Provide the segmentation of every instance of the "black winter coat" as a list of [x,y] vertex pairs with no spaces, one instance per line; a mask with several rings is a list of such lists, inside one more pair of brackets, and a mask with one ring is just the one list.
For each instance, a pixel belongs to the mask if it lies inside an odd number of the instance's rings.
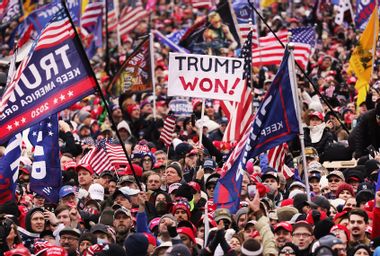
[[377,123],[375,109],[369,111],[362,116],[361,121],[354,129],[350,134],[349,139],[349,143],[350,147],[354,150],[356,159],[364,155],[368,153],[367,147],[372,145],[378,152],[380,145],[380,127]]

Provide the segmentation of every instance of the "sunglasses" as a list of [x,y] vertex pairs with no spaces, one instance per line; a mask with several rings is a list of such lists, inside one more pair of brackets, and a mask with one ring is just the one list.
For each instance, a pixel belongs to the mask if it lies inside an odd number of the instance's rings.
[[340,179],[329,179],[328,182],[332,183],[332,182],[336,183],[340,182]]

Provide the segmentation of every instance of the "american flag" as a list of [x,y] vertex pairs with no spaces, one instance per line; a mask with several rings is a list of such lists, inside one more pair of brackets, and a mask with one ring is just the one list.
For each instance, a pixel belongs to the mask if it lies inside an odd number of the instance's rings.
[[120,144],[116,144],[112,141],[107,141],[104,139],[97,142],[97,146],[90,151],[80,160],[80,164],[86,163],[91,165],[91,166],[98,175],[105,170],[111,170],[119,168],[121,166],[125,166],[129,163]]
[[241,57],[244,58],[244,70],[243,77],[246,81],[246,85],[244,86],[240,101],[237,103],[233,102],[221,101],[221,107],[224,112],[229,120],[229,122],[224,133],[223,141],[233,142],[235,141],[239,141],[243,133],[251,123],[253,121],[252,104],[253,96],[251,92],[251,79],[252,47],[252,30],[248,35],[247,39],[243,46],[241,53]]
[[192,7],[197,9],[204,8],[210,9],[213,5],[212,0],[191,0]]
[[139,23],[142,19],[146,18],[149,16],[149,12],[148,12],[143,8],[142,4],[139,0],[134,7],[132,6],[126,6],[121,13],[121,17],[119,20],[119,31],[120,37],[127,34],[133,30]]
[[[295,48],[294,53],[295,59],[298,64],[304,69],[307,65],[308,61],[316,42],[316,37],[315,32],[313,27],[299,27],[301,28],[292,29],[288,31],[282,31],[277,34],[279,38],[284,44],[288,44],[288,32],[292,32],[292,36],[290,42],[294,43]],[[273,35],[267,35],[269,36],[259,38],[259,43],[260,47],[252,49],[252,62],[254,66],[276,65],[280,64],[284,55],[285,50]]]
[[173,139],[173,135],[175,128],[175,121],[176,121],[175,117],[171,116],[168,116],[165,120],[163,129],[160,136],[160,140],[163,141],[166,147],[169,147]]
[[0,114],[7,105],[8,101],[13,94],[16,86],[24,70],[28,64],[32,54],[37,50],[51,47],[71,38],[75,37],[75,33],[68,17],[65,15],[64,10],[60,10],[46,27],[42,31],[39,37],[32,46],[27,58],[24,58],[14,73],[3,94],[1,99],[0,106]]
[[103,14],[104,3],[102,2],[90,2],[92,3],[88,3],[85,9],[80,21],[81,25],[81,27],[85,28],[94,27],[98,21],[98,17]]
[[288,149],[288,145],[286,142],[268,150],[268,165],[284,175],[285,179],[288,179],[294,176],[294,172],[285,164],[285,159],[286,153]]
[[107,10],[108,16],[107,14],[108,21],[107,19],[108,25],[108,31],[116,31],[118,23],[118,19],[119,15],[118,10],[119,7],[118,0],[107,0]]

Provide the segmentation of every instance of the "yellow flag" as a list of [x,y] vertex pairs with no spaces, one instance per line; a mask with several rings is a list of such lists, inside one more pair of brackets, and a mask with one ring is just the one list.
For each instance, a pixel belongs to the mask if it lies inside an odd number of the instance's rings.
[[374,8],[374,10],[365,29],[362,34],[359,40],[358,44],[355,48],[349,61],[350,69],[353,70],[358,79],[364,80],[368,82],[370,81],[372,73],[374,60],[374,49],[376,46],[379,30],[379,20],[378,15],[377,8]]
[[357,93],[357,98],[356,102],[357,106],[358,106],[366,100],[367,92],[369,89],[369,84],[367,81],[360,79],[358,79],[355,85],[355,90],[356,88],[358,95]]
[[375,49],[379,31],[379,19],[377,9],[375,7],[373,12],[366,27],[361,36],[358,43],[353,52],[349,62],[349,70],[354,72],[358,79],[356,83],[355,87],[358,93],[357,104],[358,106],[365,100],[372,74],[374,62],[374,57]]
[[274,3],[278,1],[276,0],[261,0],[260,3],[260,7],[263,8],[269,7]]

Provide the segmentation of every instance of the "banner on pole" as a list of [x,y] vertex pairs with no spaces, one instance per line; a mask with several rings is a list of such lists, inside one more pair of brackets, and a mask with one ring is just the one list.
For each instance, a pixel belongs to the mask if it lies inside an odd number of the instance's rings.
[[169,70],[168,93],[169,96],[182,96],[204,98],[224,100],[235,101],[239,101],[242,93],[244,82],[242,78],[243,77],[244,59],[213,56],[177,53],[170,53],[169,60]]

